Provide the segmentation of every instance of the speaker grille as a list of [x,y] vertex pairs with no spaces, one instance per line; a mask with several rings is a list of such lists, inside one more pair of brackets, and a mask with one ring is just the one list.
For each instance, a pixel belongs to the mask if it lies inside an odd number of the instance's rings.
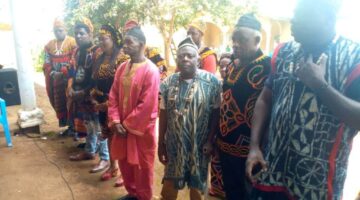
[[0,98],[4,99],[6,102],[7,106],[17,105],[21,104],[19,91],[17,73],[16,69],[8,68],[4,69],[0,69]]

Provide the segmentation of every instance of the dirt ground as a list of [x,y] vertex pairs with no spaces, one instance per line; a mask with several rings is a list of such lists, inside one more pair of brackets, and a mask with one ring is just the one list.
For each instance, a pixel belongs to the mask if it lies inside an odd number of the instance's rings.
[[[1,127],[0,131],[0,200],[72,200],[72,193],[75,200],[107,200],[116,199],[127,193],[123,188],[115,188],[113,185],[115,180],[104,182],[100,181],[100,173],[90,175],[89,171],[97,161],[70,162],[67,157],[72,153],[78,152],[77,143],[68,137],[62,137],[57,134],[60,130],[57,126],[57,122],[56,117],[48,101],[44,87],[37,85],[35,86],[38,107],[44,111],[46,123],[41,126],[41,135],[35,134],[30,134],[31,138],[24,135],[12,136],[14,146],[11,148],[6,147],[5,139]],[[156,159],[154,199],[158,199],[161,188],[161,180],[163,173],[163,166]],[[12,135],[16,130],[17,112],[21,106],[12,106],[7,108],[8,116],[12,132]],[[178,199],[183,200],[188,199],[188,191],[185,190],[179,193]],[[39,136],[47,138],[39,138]]]
[[[99,181],[100,173],[96,174],[90,174],[89,170],[96,164],[98,160],[93,161],[71,162],[67,159],[69,155],[80,150],[75,146],[79,143],[73,141],[72,138],[61,137],[57,134],[60,130],[57,126],[57,120],[54,112],[50,105],[43,85],[42,74],[37,74],[35,78],[38,84],[35,87],[38,107],[44,111],[46,123],[41,126],[41,135],[37,134],[30,134],[31,138],[24,135],[16,136],[12,136],[14,146],[11,148],[6,147],[5,139],[1,127],[0,130],[0,200],[74,200],[111,200],[116,199],[127,193],[123,188],[113,188],[114,180],[105,182]],[[360,173],[358,173],[360,165],[360,135],[354,139],[352,153],[350,157],[347,180],[345,184],[344,195],[344,200],[353,200],[360,189],[359,183]],[[154,199],[159,199],[161,187],[161,180],[163,173],[163,167],[156,158],[155,171]],[[17,128],[16,122],[17,118],[17,112],[21,106],[12,106],[7,108],[10,125],[13,134]],[[189,200],[187,189],[179,193],[178,200]],[[209,200],[215,200],[216,198],[210,197]]]

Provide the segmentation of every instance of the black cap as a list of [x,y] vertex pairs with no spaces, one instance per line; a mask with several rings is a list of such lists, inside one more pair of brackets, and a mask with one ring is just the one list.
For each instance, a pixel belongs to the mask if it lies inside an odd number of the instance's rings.
[[196,44],[194,42],[190,36],[188,37],[179,43],[178,48],[179,49],[184,47],[187,46],[191,47],[197,50],[198,50],[198,48]]
[[125,34],[128,35],[132,36],[138,39],[139,41],[144,43],[145,45],[146,43],[146,38],[143,32],[140,27],[135,27],[131,29]]
[[256,17],[254,13],[247,13],[249,14],[245,14],[239,18],[237,23],[235,27],[239,28],[242,27],[250,28],[255,30],[260,31],[261,29],[261,24],[259,20]]

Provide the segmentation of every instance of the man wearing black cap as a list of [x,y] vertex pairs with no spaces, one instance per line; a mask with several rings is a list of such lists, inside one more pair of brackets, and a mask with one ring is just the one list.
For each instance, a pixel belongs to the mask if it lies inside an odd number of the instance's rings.
[[[168,70],[166,66],[165,59],[161,56],[159,48],[147,46],[145,48],[145,56],[151,61],[158,67],[160,73],[160,77],[161,81],[165,79],[167,76],[167,72]],[[124,32],[127,32],[132,29],[138,27],[140,27],[140,24],[136,21],[134,20],[130,20],[126,22],[124,26]]]
[[[247,162],[247,174],[254,184],[253,199],[272,200],[304,199],[321,200],[342,200],[342,191],[346,176],[348,159],[353,138],[360,128],[360,44],[336,35],[336,21],[338,6],[332,0],[300,0],[295,10],[292,21],[292,33],[295,40],[281,45],[275,50],[272,60],[272,72],[256,103],[251,136],[251,147]],[[268,133],[266,151],[262,151],[260,147],[264,133]],[[255,165],[261,165],[263,169],[260,174],[252,172]]]
[[233,48],[232,62],[229,67],[229,72],[223,83],[223,100],[221,105],[220,120],[220,130],[217,136],[216,143],[219,150],[219,154],[222,170],[222,174],[226,199],[231,200],[248,199],[248,193],[246,188],[245,163],[249,150],[251,127],[251,123],[255,102],[263,87],[265,79],[270,72],[270,58],[264,55],[259,48],[261,37],[260,31],[261,27],[260,23],[253,14],[245,14],[238,21],[232,36]]
[[161,93],[158,155],[160,160],[165,166],[165,173],[163,181],[163,188],[161,194],[163,200],[176,200],[178,191],[186,186],[190,187],[190,200],[199,200],[203,199],[202,195],[205,191],[207,187],[208,166],[212,147],[211,142],[217,127],[215,122],[218,118],[221,97],[221,83],[215,76],[210,73],[203,70],[197,69],[200,59],[198,52],[198,47],[193,43],[192,39],[189,37],[179,44],[177,55],[177,64],[179,71],[163,81],[160,88]]

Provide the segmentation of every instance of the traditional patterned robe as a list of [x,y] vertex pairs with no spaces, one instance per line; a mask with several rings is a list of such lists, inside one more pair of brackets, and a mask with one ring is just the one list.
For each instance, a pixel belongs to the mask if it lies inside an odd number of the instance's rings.
[[[244,179],[245,183],[245,163],[249,150],[251,127],[251,122],[255,103],[264,85],[266,79],[271,70],[270,63],[270,57],[264,56],[260,49],[257,53],[256,58],[247,66],[239,66],[235,67],[234,62],[230,63],[227,75],[223,82],[223,99],[220,111],[220,130],[217,136],[217,141],[216,141],[220,157],[214,157],[212,161],[211,170],[212,177],[210,194],[224,197],[224,176],[221,163],[221,159],[224,163],[224,165],[231,165],[230,162],[235,166],[226,166],[231,169],[225,169],[228,170],[237,170],[238,173],[233,174],[234,179]],[[238,187],[245,190],[244,186],[238,183]]]
[[[272,63],[273,68],[271,78],[267,82],[267,87],[272,88],[272,109],[267,150],[264,155],[268,163],[268,171],[261,175],[258,183],[254,186],[259,190],[269,192],[285,192],[289,199],[340,200],[347,170],[348,157],[351,149],[351,143],[357,131],[343,122],[336,116],[321,101],[313,91],[291,75],[290,63],[296,63],[304,54],[298,43],[290,42],[278,47],[273,56]],[[360,101],[360,45],[341,37],[333,41],[324,52],[328,55],[325,78],[330,85],[341,93],[355,100]],[[315,60],[321,55],[313,55]]]
[[[105,60],[104,54],[100,54],[96,59],[95,64],[93,68],[93,73],[92,77],[94,81],[94,87],[91,92],[92,98],[100,104],[107,103],[109,97],[109,93],[113,83],[116,70],[122,63],[130,59],[128,55],[124,54],[122,50],[120,50],[117,56],[114,64],[110,64],[110,60]],[[99,112],[99,120],[102,127],[102,134],[105,136],[109,136],[110,132],[108,128],[107,111],[105,112]]]
[[159,49],[152,47],[146,47],[145,52],[145,56],[150,60],[158,67],[160,74],[160,78],[161,82],[163,80],[167,77],[167,69],[165,61],[161,56],[159,50]]
[[253,110],[257,99],[264,85],[266,79],[271,70],[270,63],[270,58],[266,56],[259,50],[257,53],[256,59],[247,66],[234,67],[233,63],[229,67],[229,73],[223,84],[223,99],[221,107],[220,128],[220,135],[219,133],[217,143],[220,150],[233,156],[246,158],[249,150],[249,146],[251,129],[251,122],[253,114]]
[[217,57],[215,51],[214,51],[208,47],[203,47],[199,52],[199,54],[201,58],[201,62],[200,69],[207,71],[213,74],[217,73],[216,72],[217,62]]
[[91,45],[91,46],[83,50],[77,48],[74,52],[70,63],[69,76],[69,83],[68,87],[71,87],[74,91],[84,90],[85,94],[84,98],[78,101],[74,101],[70,100],[68,104],[70,117],[74,120],[75,130],[79,135],[81,137],[86,135],[87,131],[84,125],[84,116],[87,115],[89,116],[95,113],[94,106],[91,100],[90,93],[91,90],[94,86],[94,82],[92,78],[93,66],[94,62],[101,52],[99,48],[95,45]]
[[[66,93],[67,84],[67,80],[68,66],[73,52],[76,47],[76,43],[74,38],[67,36],[62,43],[61,47],[57,48],[57,39],[52,40],[46,45],[44,50],[45,56],[45,61],[43,67],[46,83],[46,88],[47,92],[50,102],[56,113],[57,117],[59,121],[59,126],[62,127],[68,125],[68,117]],[[62,77],[56,78],[54,75],[55,72],[60,72],[63,74]]]
[[[208,139],[210,131],[209,128],[210,118],[212,111],[220,106],[221,96],[221,83],[214,75],[202,70],[198,70],[194,79],[188,82],[184,80],[180,80],[180,72],[176,73],[166,79],[161,85],[161,99],[162,109],[167,110],[167,129],[165,137],[165,141],[168,155],[168,162],[165,169],[164,179],[174,181],[175,188],[182,189],[186,184],[190,187],[204,190],[206,186],[208,170],[208,166],[210,159],[208,156],[204,156],[202,149],[203,145]],[[184,115],[178,115],[177,112],[182,112]]]

